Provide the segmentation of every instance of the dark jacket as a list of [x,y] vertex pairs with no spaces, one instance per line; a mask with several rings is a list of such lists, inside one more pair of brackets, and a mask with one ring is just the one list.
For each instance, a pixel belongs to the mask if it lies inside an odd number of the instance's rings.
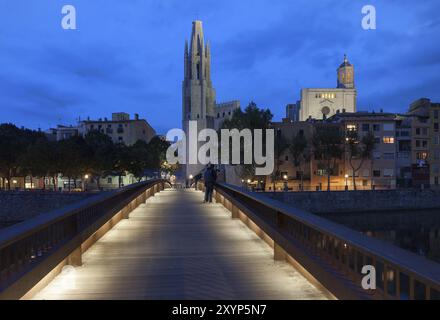
[[205,184],[209,183],[209,184],[213,183],[211,184],[215,183],[215,182],[217,178],[217,173],[215,169],[213,168],[207,168],[204,174],[204,180]]

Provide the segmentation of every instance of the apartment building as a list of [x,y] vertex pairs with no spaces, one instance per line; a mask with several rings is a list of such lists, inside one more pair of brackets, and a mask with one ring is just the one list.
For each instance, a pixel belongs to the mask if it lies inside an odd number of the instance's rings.
[[145,119],[140,119],[138,114],[135,114],[134,119],[130,119],[129,114],[121,112],[119,113],[113,113],[111,121],[106,118],[102,119],[81,121],[79,124],[78,129],[79,134],[84,135],[91,131],[96,130],[106,134],[111,137],[114,143],[122,143],[129,146],[140,140],[144,141],[148,143],[156,134],[155,130],[151,126]]
[[396,154],[396,114],[386,113],[354,112],[356,113],[339,113],[327,120],[333,123],[340,123],[347,134],[352,131],[357,133],[359,143],[368,135],[374,136],[374,144],[372,152],[368,158],[360,157],[352,157],[347,146],[345,148],[345,155],[344,164],[341,169],[345,174],[347,178],[346,184],[349,189],[354,189],[353,173],[355,176],[356,189],[384,189],[395,188],[396,184],[396,163],[397,159]]

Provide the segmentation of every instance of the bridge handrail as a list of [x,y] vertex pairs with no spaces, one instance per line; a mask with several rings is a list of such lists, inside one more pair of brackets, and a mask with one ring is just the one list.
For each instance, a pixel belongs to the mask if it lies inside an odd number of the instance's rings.
[[[70,250],[79,245],[96,231],[109,219],[145,191],[168,182],[161,179],[153,179],[133,184],[111,192],[106,192],[36,217],[1,230],[0,235],[0,294],[18,279],[23,276],[43,261],[57,256],[51,264],[54,267],[68,254]],[[59,254],[57,250],[66,247],[65,252]]]
[[[362,257],[362,265],[369,264],[375,265],[377,270],[378,263],[382,263],[380,270],[383,274],[383,287],[386,291],[391,284],[388,278],[389,270],[395,270],[398,278],[401,273],[409,277],[409,298],[415,298],[415,280],[425,286],[425,298],[429,298],[432,292],[437,298],[440,291],[440,265],[427,259],[383,241],[368,236],[344,226],[262,195],[225,183],[217,183],[216,189],[231,200],[240,202],[252,210],[260,218],[273,227],[284,236],[293,237],[305,244],[316,253],[326,251],[326,256],[335,254],[332,249],[338,252],[338,261],[357,281],[361,275],[356,261],[357,257]],[[394,274],[396,293],[384,295],[400,297],[400,287],[397,283],[396,274]],[[351,252],[354,256],[354,263],[351,259]],[[345,253],[345,261],[341,258]]]

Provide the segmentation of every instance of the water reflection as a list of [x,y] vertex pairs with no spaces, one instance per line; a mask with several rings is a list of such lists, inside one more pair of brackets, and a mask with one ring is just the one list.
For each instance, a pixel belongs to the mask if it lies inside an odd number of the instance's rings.
[[321,216],[364,233],[370,236],[390,242],[395,245],[423,256],[427,258],[440,263],[440,210],[435,210],[397,211],[375,212],[349,213],[343,213],[321,214]]

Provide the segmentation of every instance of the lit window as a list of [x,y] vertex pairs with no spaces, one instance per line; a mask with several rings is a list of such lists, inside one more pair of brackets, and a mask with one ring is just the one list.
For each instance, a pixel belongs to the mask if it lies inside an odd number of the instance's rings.
[[357,130],[357,126],[354,124],[348,124],[346,128],[347,128],[347,131],[355,131]]
[[383,137],[383,143],[388,144],[394,144],[394,139],[395,141],[394,137]]

